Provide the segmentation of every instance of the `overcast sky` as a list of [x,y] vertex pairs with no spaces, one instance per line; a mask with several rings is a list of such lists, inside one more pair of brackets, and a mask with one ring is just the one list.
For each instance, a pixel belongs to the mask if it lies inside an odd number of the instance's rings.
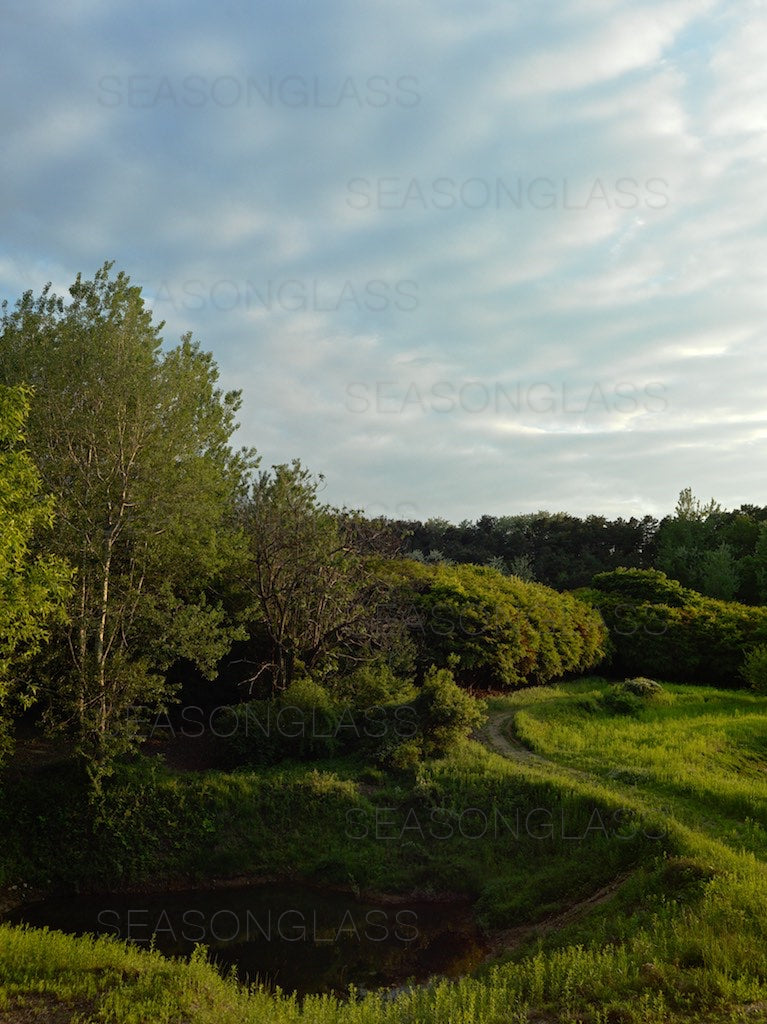
[[767,288],[767,4],[762,0],[438,0],[135,2],[5,2],[0,54],[0,183],[0,296],[12,299],[51,280],[63,294],[80,270],[88,277],[108,258],[142,287],[171,345],[188,329],[216,357],[224,383],[244,390],[239,443],[256,445],[266,465],[297,458],[326,477],[328,501],[399,517],[465,519],[546,509],[620,516],[670,513],[683,486],[732,508],[742,502],[767,503]]

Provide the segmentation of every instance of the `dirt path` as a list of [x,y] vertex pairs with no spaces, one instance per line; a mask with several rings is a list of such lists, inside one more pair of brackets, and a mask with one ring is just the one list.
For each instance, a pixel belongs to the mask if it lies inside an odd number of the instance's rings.
[[493,933],[490,937],[490,950],[486,958],[486,962],[513,951],[532,939],[543,937],[551,932],[559,930],[580,919],[593,909],[611,899],[632,874],[628,872],[618,876],[605,886],[585,898],[570,905],[567,909],[533,924],[520,926]]
[[517,741],[512,739],[509,733],[516,712],[502,712],[495,714],[491,713],[483,726],[475,734],[473,738],[493,751],[503,756],[523,763],[544,764],[553,764],[547,759],[534,753]]
[[593,781],[593,777],[583,770],[564,765],[531,751],[511,735],[515,711],[503,711],[498,713],[490,713],[486,722],[472,737],[492,751],[518,763],[547,768],[552,768],[559,772],[581,780]]
[[[512,951],[530,940],[560,929],[580,919],[594,908],[607,901],[618,891],[632,873],[628,872],[618,876],[605,886],[585,898],[570,905],[567,909],[533,924],[507,929],[492,935],[490,939],[491,948],[487,960],[492,960],[501,955]],[[583,779],[590,778],[587,773],[561,765],[531,751],[510,735],[515,712],[504,711],[496,714],[491,713],[483,726],[472,737],[494,752],[519,763],[540,766],[550,766]]]

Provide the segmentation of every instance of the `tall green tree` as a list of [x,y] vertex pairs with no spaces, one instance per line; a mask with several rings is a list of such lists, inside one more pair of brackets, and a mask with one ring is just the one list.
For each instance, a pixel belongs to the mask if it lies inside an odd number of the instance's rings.
[[684,522],[705,522],[711,516],[722,512],[721,505],[713,498],[704,503],[694,495],[691,487],[686,487],[680,492],[675,509],[675,519]]
[[19,691],[13,671],[20,669],[20,661],[34,656],[47,637],[50,624],[64,619],[64,606],[72,572],[64,561],[51,555],[34,555],[32,548],[34,535],[52,524],[53,499],[41,495],[40,477],[25,447],[24,428],[29,409],[29,392],[23,388],[0,387],[0,763],[8,746],[8,732],[11,698],[25,698]]
[[46,490],[56,497],[58,515],[52,548],[76,568],[75,588],[68,607],[69,623],[46,666],[37,666],[54,720],[75,729],[78,748],[97,778],[117,754],[130,748],[137,738],[129,710],[137,703],[160,709],[170,694],[164,673],[175,658],[187,657],[212,677],[217,660],[226,652],[235,633],[215,595],[216,578],[236,555],[236,533],[225,524],[247,469],[249,453],[234,454],[229,445],[240,400],[239,392],[222,393],[214,360],[186,335],[178,346],[163,352],[160,332],[137,289],[123,272],[111,276],[112,263],[105,263],[92,280],[75,279],[68,304],[46,287],[37,299],[28,291],[11,311],[5,303],[0,328],[0,383],[33,385],[28,428],[30,449]]
[[736,563],[731,547],[727,543],[722,543],[717,547],[704,552],[701,560],[700,579],[700,592],[707,596],[727,601],[731,601],[735,599],[740,580]]
[[715,542],[715,530],[722,508],[713,498],[704,503],[693,495],[692,488],[686,487],[680,493],[673,517],[664,519],[658,532],[658,551],[656,563],[658,569],[689,587],[707,593],[706,586],[711,585],[716,591],[729,589],[728,555],[726,551],[710,556],[706,553],[719,546]]

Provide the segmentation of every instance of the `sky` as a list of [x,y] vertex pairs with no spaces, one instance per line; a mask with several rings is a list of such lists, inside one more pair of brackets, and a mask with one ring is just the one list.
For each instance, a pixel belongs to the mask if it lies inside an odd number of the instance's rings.
[[728,508],[767,503],[767,133],[766,0],[355,0],[233,0],[220,3],[5,0],[0,41],[0,297],[11,301],[50,282],[63,295],[80,271],[88,279],[108,259],[140,285],[170,347],[188,330],[217,360],[223,385],[244,392],[236,443],[257,447],[264,467],[297,458],[324,478],[323,497],[331,503],[398,518],[460,520],[541,510],[622,517],[671,514],[683,486]]

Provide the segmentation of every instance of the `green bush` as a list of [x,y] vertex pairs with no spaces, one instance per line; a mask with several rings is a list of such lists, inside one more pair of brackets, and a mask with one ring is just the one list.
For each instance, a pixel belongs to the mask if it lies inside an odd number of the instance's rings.
[[600,701],[596,698],[592,696],[585,696],[575,700],[575,707],[585,714],[591,715],[600,714],[603,709]]
[[639,697],[646,698],[651,698],[663,692],[664,688],[661,684],[653,680],[643,677],[635,677],[626,680],[621,684],[624,690]]
[[561,594],[547,587],[502,574],[492,568],[469,565],[428,565],[405,559],[384,563],[381,572],[398,592],[418,653],[420,666],[423,671],[431,664],[446,668],[451,656],[459,656],[460,664],[455,676],[461,684],[483,687],[507,687],[527,683],[542,684],[572,673],[580,673],[597,666],[607,652],[607,630],[598,611],[570,594]]
[[461,738],[480,726],[485,718],[485,703],[474,699],[457,685],[451,670],[432,666],[427,672],[421,689],[414,702],[425,755],[443,755]]
[[347,674],[328,678],[326,685],[330,694],[340,702],[358,710],[410,700],[414,693],[411,680],[399,678],[387,662],[377,661],[360,665]]
[[394,746],[388,756],[387,761],[388,765],[396,772],[407,775],[414,775],[424,756],[423,745],[417,740],[406,740]]
[[622,597],[636,603],[662,604],[671,607],[680,607],[696,603],[701,597],[698,593],[683,586],[678,581],[671,579],[663,572],[653,569],[619,568],[611,571],[599,573],[593,577],[592,586],[603,593]]
[[608,689],[601,699],[602,705],[610,714],[631,715],[641,710],[643,706],[642,698],[634,693],[628,690],[621,684],[617,684]]
[[309,678],[301,678],[293,683],[278,699],[253,701],[224,709],[218,730],[226,749],[225,761],[230,765],[272,765],[286,759],[311,760],[334,756],[344,745],[343,706],[333,699],[326,689]]
[[761,644],[748,651],[742,669],[742,675],[751,688],[759,692],[767,692],[767,645]]
[[614,673],[626,676],[646,676],[678,682],[732,687],[743,686],[743,652],[767,642],[767,608],[711,599],[685,588],[656,570],[620,570],[595,576],[592,587],[581,595],[600,610],[610,631],[610,668]]
[[273,765],[287,759],[317,760],[356,751],[376,763],[405,770],[424,756],[441,756],[483,721],[484,703],[474,699],[456,684],[451,670],[431,667],[417,693],[410,701],[355,708],[334,699],[325,688],[309,679],[298,680],[275,701],[255,701],[225,709],[219,731],[225,738],[227,753],[225,760],[230,767],[248,765]]

